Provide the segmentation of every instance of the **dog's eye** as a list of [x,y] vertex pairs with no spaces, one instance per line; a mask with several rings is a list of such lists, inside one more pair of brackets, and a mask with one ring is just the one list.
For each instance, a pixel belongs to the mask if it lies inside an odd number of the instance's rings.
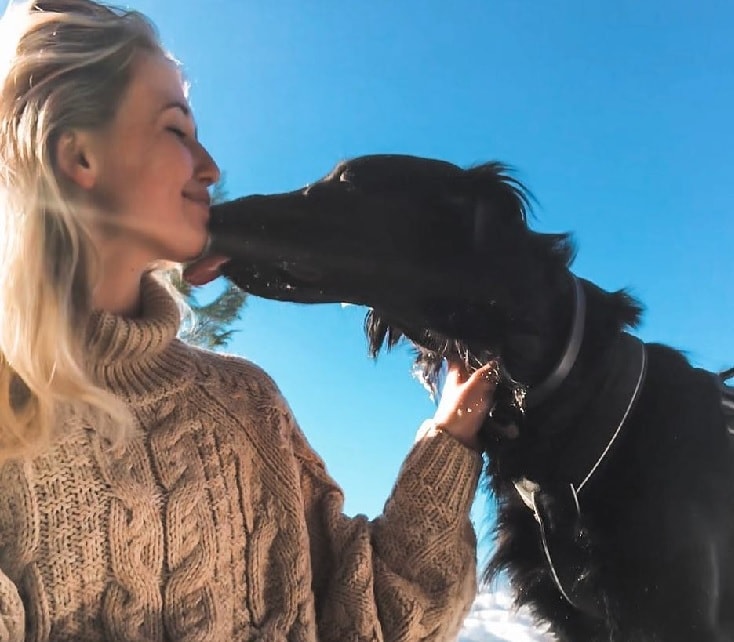
[[342,182],[347,183],[351,183],[352,181],[352,175],[350,171],[348,170],[344,170],[339,176],[339,181]]

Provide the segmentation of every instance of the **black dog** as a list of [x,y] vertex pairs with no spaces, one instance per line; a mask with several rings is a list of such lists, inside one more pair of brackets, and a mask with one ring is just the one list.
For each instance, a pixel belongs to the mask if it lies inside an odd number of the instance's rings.
[[734,640],[734,452],[722,403],[726,390],[717,375],[693,368],[681,354],[663,345],[645,345],[624,331],[638,322],[641,307],[624,291],[609,293],[569,272],[574,250],[568,235],[537,234],[527,226],[528,194],[501,164],[492,163],[465,170],[446,162],[403,156],[369,156],[342,163],[325,178],[301,190],[281,195],[248,197],[214,207],[211,225],[215,251],[233,257],[222,272],[251,293],[269,298],[308,303],[350,302],[371,307],[365,325],[372,354],[404,337],[415,345],[423,372],[434,385],[443,358],[460,356],[471,368],[498,357],[502,376],[495,410],[482,431],[491,488],[499,504],[495,554],[485,573],[488,577],[507,569],[519,604],[528,604],[562,641],[715,641]]

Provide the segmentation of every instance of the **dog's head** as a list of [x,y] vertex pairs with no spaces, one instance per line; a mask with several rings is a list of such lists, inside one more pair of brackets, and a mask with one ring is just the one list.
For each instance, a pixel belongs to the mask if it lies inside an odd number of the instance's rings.
[[338,164],[326,177],[295,192],[265,196],[250,196],[213,207],[210,225],[216,251],[233,258],[223,269],[223,274],[251,293],[268,298],[305,303],[349,302],[371,307],[367,328],[373,354],[386,342],[391,345],[404,335],[420,349],[419,361],[431,378],[443,357],[459,355],[483,361],[501,349],[509,326],[530,337],[538,317],[529,313],[534,292],[550,275],[566,269],[572,251],[566,235],[539,234],[528,229],[526,220],[530,196],[501,163],[489,163],[466,169],[443,161],[400,155],[363,156]]

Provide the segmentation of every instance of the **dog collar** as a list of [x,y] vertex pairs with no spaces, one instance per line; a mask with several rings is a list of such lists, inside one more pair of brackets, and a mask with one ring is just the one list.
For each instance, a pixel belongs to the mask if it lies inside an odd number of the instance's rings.
[[557,390],[568,375],[577,359],[583,339],[585,326],[586,300],[582,284],[576,276],[571,274],[574,290],[574,313],[570,335],[562,356],[554,369],[546,379],[538,385],[528,389],[525,401],[527,407],[538,406]]

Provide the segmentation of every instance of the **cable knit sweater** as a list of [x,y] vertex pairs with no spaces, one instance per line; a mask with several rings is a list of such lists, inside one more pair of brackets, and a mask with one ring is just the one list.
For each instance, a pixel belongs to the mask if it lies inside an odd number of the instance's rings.
[[89,352],[95,373],[108,388],[126,399],[143,429],[129,441],[122,453],[112,454],[95,428],[73,418],[66,421],[60,438],[50,451],[29,461],[6,463],[0,470],[0,641],[38,640],[113,641],[307,641],[449,640],[455,637],[475,592],[475,538],[468,516],[482,459],[442,432],[425,434],[410,451],[383,514],[374,521],[342,514],[343,494],[308,444],[274,383],[261,369],[242,359],[198,350],[176,339],[179,317],[175,302],[150,276],[143,281],[143,315],[135,320],[98,313],[91,324]]

